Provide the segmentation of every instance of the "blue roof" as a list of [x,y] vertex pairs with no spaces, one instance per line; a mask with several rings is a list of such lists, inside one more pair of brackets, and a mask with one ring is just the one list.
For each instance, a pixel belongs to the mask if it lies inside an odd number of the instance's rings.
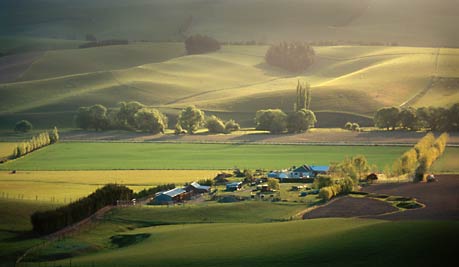
[[306,164],[304,165],[294,169],[293,172],[308,172],[312,169],[307,165]]
[[234,182],[226,184],[227,187],[236,187],[242,184],[242,182]]
[[321,172],[328,172],[329,168],[329,166],[310,166],[310,167],[312,171]]

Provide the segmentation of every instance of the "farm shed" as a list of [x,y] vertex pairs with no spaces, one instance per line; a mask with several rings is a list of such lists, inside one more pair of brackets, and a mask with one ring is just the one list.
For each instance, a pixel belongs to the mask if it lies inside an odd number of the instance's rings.
[[230,183],[226,184],[226,191],[236,191],[241,189],[242,187],[242,182],[232,182],[234,183]]
[[158,193],[155,197],[153,201],[153,204],[161,205],[166,204],[172,204],[177,202],[181,202],[189,198],[189,194],[185,189],[181,188],[174,188],[174,189]]
[[194,182],[189,185],[185,187],[185,189],[188,193],[189,192],[194,195],[205,193],[207,193],[209,192],[211,187],[209,186],[205,186],[198,184],[200,183]]

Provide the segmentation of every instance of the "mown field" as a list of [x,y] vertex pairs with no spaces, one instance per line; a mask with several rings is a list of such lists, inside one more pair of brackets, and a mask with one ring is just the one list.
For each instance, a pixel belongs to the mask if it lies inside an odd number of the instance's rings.
[[4,170],[102,170],[157,169],[167,170],[182,169],[210,170],[231,169],[235,167],[257,169],[257,168],[270,170],[288,168],[294,165],[298,166],[305,163],[312,165],[325,165],[342,160],[346,157],[361,154],[366,156],[371,164],[374,164],[381,169],[390,164],[407,149],[406,147],[372,146],[325,146],[291,145],[257,145],[213,144],[178,144],[156,143],[61,143],[56,145],[48,146],[22,158],[2,164],[0,168]]

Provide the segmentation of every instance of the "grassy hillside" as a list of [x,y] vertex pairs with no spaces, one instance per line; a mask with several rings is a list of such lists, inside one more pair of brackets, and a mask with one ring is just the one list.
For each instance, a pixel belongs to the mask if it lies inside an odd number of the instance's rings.
[[22,80],[29,80],[42,79],[75,74],[121,69],[151,63],[165,61],[185,54],[184,45],[181,43],[135,43],[128,45],[113,46],[82,49],[55,50],[47,52],[33,63],[20,78]]
[[[186,264],[188,266],[265,266],[302,266],[306,265],[323,266],[337,265],[344,266],[387,266],[388,261],[394,266],[434,264],[447,261],[453,254],[453,244],[458,226],[456,222],[386,222],[375,220],[351,219],[318,219],[291,222],[251,224],[244,223],[204,224],[148,227],[122,233],[122,234],[139,235],[144,234],[147,238],[129,246],[111,249],[72,259],[72,264],[106,266],[120,265],[127,266],[140,266],[155,263],[165,266],[174,266]],[[424,243],[423,247],[430,253],[418,254],[418,242]],[[67,264],[69,260],[62,260],[60,264]],[[93,239],[99,237],[94,231]],[[67,242],[67,246],[71,248],[72,242]],[[427,238],[432,242],[421,242]],[[65,247],[66,243],[62,241],[62,246]],[[110,241],[106,236],[105,242]]]
[[181,40],[186,33],[202,33],[211,35],[221,40],[256,40],[260,41],[291,40],[341,40],[390,43],[397,42],[405,45],[442,46],[458,46],[459,40],[456,31],[458,6],[455,0],[442,0],[433,2],[429,0],[388,0],[384,1],[356,0],[305,0],[269,1],[251,0],[212,1],[194,0],[141,0],[137,1],[119,0],[79,1],[78,4],[52,0],[37,0],[21,4],[13,0],[6,0],[0,3],[0,35],[12,35],[39,36],[66,39],[83,39],[86,34],[91,33],[100,39],[117,38],[136,40]]
[[0,165],[0,169],[7,170],[102,170],[119,169],[123,170],[136,169],[195,169],[199,170],[210,169],[231,169],[236,166],[240,168],[250,168],[281,169],[290,167],[294,165],[298,166],[305,163],[312,165],[325,165],[342,160],[346,157],[360,154],[365,155],[371,164],[376,164],[381,170],[387,165],[391,165],[395,159],[405,151],[406,147],[351,146],[314,146],[292,145],[243,145],[221,144],[177,144],[143,143],[62,143],[49,146],[32,153],[22,158]]
[[[264,62],[265,46],[226,46],[216,53],[179,57],[183,52],[182,44],[146,44],[48,52],[33,64],[23,75],[23,79],[36,79],[12,83],[0,84],[0,92],[4,97],[0,101],[0,124],[8,129],[18,118],[26,118],[40,125],[47,121],[46,127],[55,125],[72,128],[74,111],[80,106],[101,103],[108,106],[114,106],[121,100],[135,100],[158,107],[172,115],[187,105],[193,104],[211,113],[223,114],[225,118],[235,118],[252,127],[255,110],[266,108],[280,108],[291,111],[297,79],[307,80],[312,86],[312,109],[317,112],[324,111],[333,113],[372,116],[373,112],[382,106],[402,104],[411,99],[410,105],[427,105],[446,106],[459,100],[457,89],[459,54],[455,49],[437,49],[431,48],[346,46],[316,47],[317,56],[315,64],[305,72],[293,74],[268,66]],[[163,62],[143,64],[147,61],[152,62],[173,58]],[[96,64],[92,64],[92,58],[97,58]],[[333,126],[343,126],[340,121]]]

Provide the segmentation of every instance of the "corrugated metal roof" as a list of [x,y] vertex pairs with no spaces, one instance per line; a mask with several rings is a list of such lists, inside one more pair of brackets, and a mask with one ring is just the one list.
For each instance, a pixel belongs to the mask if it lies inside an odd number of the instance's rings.
[[319,172],[327,172],[329,170],[329,166],[311,166],[311,170]]
[[193,182],[192,184],[191,182],[191,186],[192,186],[197,189],[199,189],[208,190],[206,191],[210,190],[210,186],[204,186],[197,183],[198,182]]
[[174,197],[178,195],[186,192],[187,191],[182,188],[176,188],[172,189],[168,191],[163,192],[162,194],[167,195],[171,197]]
[[312,169],[307,165],[306,164],[304,165],[299,167],[293,170],[293,172],[308,172]]

